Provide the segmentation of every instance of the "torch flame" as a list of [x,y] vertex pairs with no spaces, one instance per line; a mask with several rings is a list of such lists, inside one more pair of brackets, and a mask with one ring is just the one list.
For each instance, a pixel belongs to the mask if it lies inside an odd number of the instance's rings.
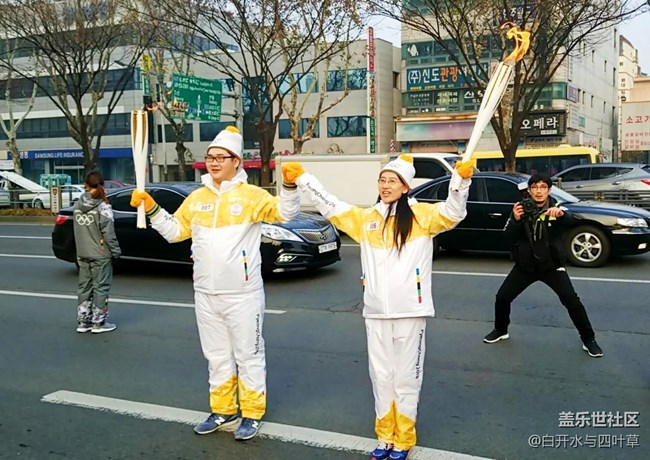
[[503,62],[511,65],[518,61],[520,61],[528,50],[530,43],[530,32],[521,30],[515,25],[509,22],[503,24],[502,28],[506,26],[511,26],[505,36],[515,40],[515,49],[505,58]]

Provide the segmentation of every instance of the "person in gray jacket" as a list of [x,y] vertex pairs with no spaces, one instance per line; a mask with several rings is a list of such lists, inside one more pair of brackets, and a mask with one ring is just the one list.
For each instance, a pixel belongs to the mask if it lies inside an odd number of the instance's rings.
[[86,176],[85,183],[86,192],[82,194],[75,206],[73,216],[73,222],[77,259],[79,268],[77,322],[77,332],[82,333],[88,332],[97,333],[109,332],[116,329],[115,325],[107,322],[108,313],[109,293],[112,281],[112,260],[120,257],[121,251],[115,233],[112,208],[107,199],[102,175],[98,172],[91,172]]

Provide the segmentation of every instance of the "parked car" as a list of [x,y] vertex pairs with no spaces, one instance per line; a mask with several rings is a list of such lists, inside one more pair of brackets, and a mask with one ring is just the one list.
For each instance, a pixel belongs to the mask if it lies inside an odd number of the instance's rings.
[[[576,218],[566,236],[568,260],[571,264],[580,267],[598,267],[604,265],[612,254],[627,255],[641,254],[650,251],[650,211],[619,204],[591,201],[583,201],[556,187],[551,188],[551,198],[571,211]],[[477,250],[508,251],[512,243],[504,234],[504,228],[514,203],[523,199],[517,184],[528,181],[529,175],[517,173],[484,172],[475,174],[472,179],[467,207],[468,215],[455,229],[438,235],[434,240],[434,249],[436,253],[442,248],[449,250]],[[413,190],[411,196],[422,202],[437,202],[447,199],[450,177],[443,177],[432,181]]]
[[639,163],[598,163],[573,166],[562,171],[553,176],[552,180],[561,188],[578,197],[588,199],[599,199],[607,201],[621,201],[646,207],[639,200],[647,200],[650,207],[650,165]]
[[114,189],[124,187],[133,184],[129,184],[118,180],[105,180],[104,183],[104,188],[108,190],[110,189]]
[[[321,267],[332,264],[340,259],[340,238],[334,227],[318,214],[301,213],[298,217],[288,223],[278,224],[263,223],[261,249],[263,272],[280,272]],[[186,264],[191,264],[190,254],[191,240],[170,244],[149,225],[144,229],[136,229],[136,213],[129,203],[134,186],[130,186],[110,192],[107,196],[113,208],[116,234],[122,251],[122,259],[129,259]],[[52,249],[57,258],[70,262],[76,263],[76,255],[72,220],[73,208],[61,209],[57,216],[52,236]],[[195,183],[157,183],[146,186],[146,190],[150,193],[159,205],[171,213],[175,212],[185,198],[202,184]]]
[[[85,191],[84,185],[72,184],[69,184],[60,186],[60,200],[61,198],[60,207],[67,207],[73,205]],[[50,191],[47,192],[39,193],[35,195],[31,202],[30,207],[41,209],[45,208],[49,209],[51,207],[50,200]]]

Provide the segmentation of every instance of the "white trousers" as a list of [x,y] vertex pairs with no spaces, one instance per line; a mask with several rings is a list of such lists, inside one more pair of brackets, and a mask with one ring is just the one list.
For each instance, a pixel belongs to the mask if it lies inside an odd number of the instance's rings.
[[262,331],[265,306],[265,296],[262,288],[251,293],[210,295],[195,291],[195,309],[200,340],[203,353],[208,362],[210,393],[210,404],[212,412],[224,415],[230,415],[238,413],[238,401],[242,417],[261,419],[266,410],[266,369],[264,341]]
[[416,443],[416,432],[415,427],[419,398],[423,377],[423,368],[425,349],[426,317],[383,319],[365,319],[368,345],[369,371],[374,395],[376,416],[375,431],[379,440],[394,444],[397,448],[405,450],[411,449]]

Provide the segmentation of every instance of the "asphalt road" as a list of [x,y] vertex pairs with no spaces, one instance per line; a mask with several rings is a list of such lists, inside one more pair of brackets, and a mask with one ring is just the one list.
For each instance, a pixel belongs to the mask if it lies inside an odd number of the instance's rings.
[[[373,439],[373,402],[367,367],[359,281],[358,248],[346,240],[341,262],[314,273],[274,276],[266,279],[267,309],[275,311],[265,317],[268,376],[268,410],[265,421],[289,433],[295,426],[333,433],[332,448],[314,447],[289,441],[292,435],[272,439],[260,437],[245,443],[236,443],[228,432],[201,437],[192,434],[190,424],[139,418],[127,409],[121,413],[43,402],[43,397],[62,391],[207,413],[207,370],[199,345],[192,307],[191,271],[144,264],[130,265],[114,278],[110,319],[119,326],[115,333],[96,335],[74,333],[76,272],[72,265],[52,258],[49,240],[50,226],[0,224],[0,458],[129,459],[133,458],[362,459],[367,455],[334,449],[347,446],[341,434]],[[545,285],[534,285],[513,304],[511,340],[488,346],[480,340],[491,329],[493,296],[511,265],[506,256],[490,254],[443,255],[434,264],[434,300],[438,316],[428,322],[425,375],[418,420],[418,446],[488,458],[529,459],[561,458],[572,459],[650,458],[650,415],[647,311],[650,291],[650,255],[622,258],[599,270],[568,268],[587,309],[606,357],[594,360],[586,355],[563,307]],[[455,458],[441,452],[437,458]]]

